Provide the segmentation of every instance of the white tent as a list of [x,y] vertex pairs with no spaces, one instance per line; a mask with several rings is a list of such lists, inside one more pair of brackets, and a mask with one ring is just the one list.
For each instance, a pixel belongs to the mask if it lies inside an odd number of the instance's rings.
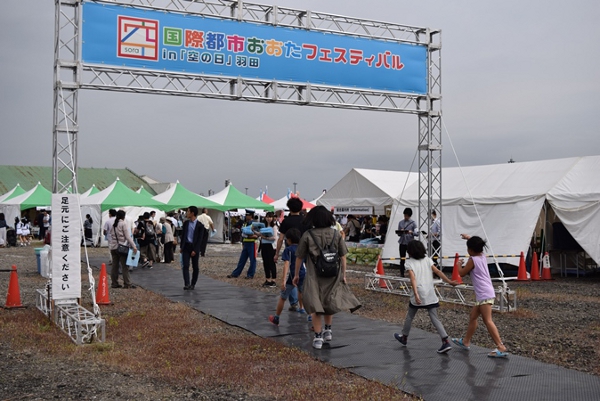
[[[562,159],[531,162],[442,169],[442,210],[441,214],[443,255],[466,254],[466,245],[459,235],[463,233],[480,236],[487,239],[491,248],[487,251],[497,255],[518,254],[522,251],[526,253],[546,199],[574,238],[596,262],[600,262],[599,230],[600,222],[600,183],[595,176],[600,163],[600,156]],[[384,259],[399,258],[397,239],[395,232],[405,207],[413,207],[413,219],[419,224],[417,207],[419,186],[415,183],[406,189],[401,197],[397,198],[393,209],[383,254]],[[518,264],[518,258],[499,258],[499,262]],[[452,266],[452,259],[443,263]]]
[[401,194],[404,188],[407,188],[418,180],[418,174],[398,171],[387,171],[381,170],[359,169],[353,169],[321,197],[318,200],[318,204],[324,206],[329,209],[333,207],[348,207],[373,206],[373,213],[379,215],[385,214],[386,207],[391,208],[395,198]]
[[600,263],[600,180],[597,174],[600,169],[600,157],[582,157],[548,193],[546,197],[553,210],[572,236],[593,259],[596,263]]

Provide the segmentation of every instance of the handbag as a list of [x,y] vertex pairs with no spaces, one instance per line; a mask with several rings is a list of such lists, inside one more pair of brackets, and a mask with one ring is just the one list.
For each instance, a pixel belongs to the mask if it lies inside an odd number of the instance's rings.
[[117,248],[117,251],[119,254],[126,255],[129,253],[129,246],[127,245],[123,245],[119,244]]
[[[128,255],[129,251],[129,246],[127,245],[118,244],[117,250],[117,254],[118,253],[122,255]],[[114,227],[113,228],[113,234],[115,235],[115,239],[119,237],[116,235],[116,231]]]

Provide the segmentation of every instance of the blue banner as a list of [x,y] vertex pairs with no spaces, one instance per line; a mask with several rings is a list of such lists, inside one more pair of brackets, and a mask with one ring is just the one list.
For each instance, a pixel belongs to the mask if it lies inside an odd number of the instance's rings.
[[423,94],[427,94],[427,50],[425,46],[391,42],[313,31],[222,19],[147,10],[119,6],[84,2],[83,7],[82,44],[82,63],[98,64],[217,76],[318,84],[341,87]]

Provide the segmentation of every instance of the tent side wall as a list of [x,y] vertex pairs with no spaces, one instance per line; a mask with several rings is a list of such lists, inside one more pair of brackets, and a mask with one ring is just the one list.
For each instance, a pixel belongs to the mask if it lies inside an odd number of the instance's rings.
[[208,209],[208,214],[213,221],[214,228],[216,229],[216,234],[212,237],[209,238],[208,243],[224,243],[224,213],[220,211],[212,209]]
[[[442,228],[442,238],[443,266],[453,266],[454,256],[457,252],[461,257],[467,254],[465,241],[460,238],[460,234],[477,235],[487,240],[489,247],[486,251],[487,254],[504,255],[517,255],[521,252],[527,253],[532,235],[534,231],[545,200],[543,197],[525,199],[519,202],[491,204],[477,204],[477,209],[471,204],[443,205],[441,218]],[[403,219],[402,212],[406,206],[411,205],[396,203],[390,222],[382,256],[387,263],[399,264],[400,260],[386,260],[392,258],[399,258],[398,236],[395,234],[399,221]],[[518,257],[497,258],[498,263],[507,263],[518,265]],[[425,235],[420,235],[418,239],[426,241]],[[413,216],[419,216],[415,209],[414,211]],[[493,258],[488,258],[489,263],[493,262]]]

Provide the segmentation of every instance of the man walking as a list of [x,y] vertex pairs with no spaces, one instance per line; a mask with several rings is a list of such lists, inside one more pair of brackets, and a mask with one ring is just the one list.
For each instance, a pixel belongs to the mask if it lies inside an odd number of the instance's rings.
[[[199,209],[195,206],[191,206],[187,208],[186,215],[187,220],[183,224],[180,250],[182,255],[182,267],[184,283],[184,290],[194,290],[199,276],[199,260],[201,243],[203,239],[207,234],[203,224],[198,222],[197,215]],[[190,258],[192,263],[192,277],[190,282],[189,270]]]

